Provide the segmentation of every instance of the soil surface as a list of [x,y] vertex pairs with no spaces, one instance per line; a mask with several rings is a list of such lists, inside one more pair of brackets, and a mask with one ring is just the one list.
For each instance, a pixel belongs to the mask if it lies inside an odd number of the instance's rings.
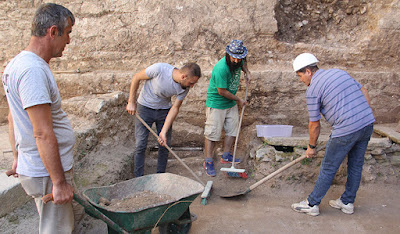
[[[221,167],[230,167],[230,164],[222,164],[216,161],[217,177],[210,177],[205,174],[202,165],[202,152],[177,152],[205,184],[209,180],[214,181],[210,196],[207,200],[207,205],[202,205],[200,195],[190,206],[190,211],[198,217],[192,224],[191,233],[339,233],[400,233],[400,195],[399,180],[395,178],[389,179],[383,175],[372,182],[362,182],[355,203],[355,213],[351,215],[344,214],[339,210],[330,207],[328,201],[339,198],[344,189],[344,180],[340,174],[320,204],[320,216],[314,217],[295,212],[291,209],[290,205],[305,199],[312,190],[319,170],[318,162],[314,162],[308,165],[296,165],[286,170],[276,177],[260,185],[245,195],[230,199],[222,198],[218,195],[245,190],[265,175],[251,171],[250,162],[239,164],[237,168],[245,168],[249,175],[248,179],[228,177],[219,171]],[[38,228],[38,216],[33,201],[0,219],[0,233],[30,233]],[[74,233],[102,234],[107,232],[107,227],[104,222],[85,215]],[[171,157],[166,171],[196,180],[182,165]],[[155,169],[152,155],[146,162],[145,174],[153,173]],[[158,233],[157,227],[151,233]],[[309,174],[303,173],[309,169]],[[272,172],[270,167],[267,174]],[[12,155],[4,155],[8,157]]]
[[111,201],[101,202],[98,204],[104,207],[111,211],[125,211],[127,212],[132,211],[155,204],[166,204],[170,200],[174,198],[166,194],[162,194],[154,193],[150,191],[144,191],[142,192],[138,192],[131,196],[121,199],[112,199]]

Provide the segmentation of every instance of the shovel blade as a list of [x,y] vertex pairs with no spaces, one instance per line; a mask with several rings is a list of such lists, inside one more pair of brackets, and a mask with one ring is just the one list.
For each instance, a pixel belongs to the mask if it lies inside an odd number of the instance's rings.
[[247,189],[241,191],[229,193],[223,194],[218,195],[223,198],[233,198],[245,195],[251,191],[248,187]]

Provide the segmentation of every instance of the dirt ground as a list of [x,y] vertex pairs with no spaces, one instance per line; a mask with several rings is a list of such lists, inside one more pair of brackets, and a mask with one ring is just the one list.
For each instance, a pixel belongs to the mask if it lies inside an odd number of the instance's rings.
[[[219,170],[222,166],[227,167],[231,165],[216,163],[217,177],[210,177],[205,174],[201,165],[202,157],[202,152],[191,152],[192,157],[183,159],[205,184],[207,180],[214,180],[214,185],[207,205],[202,205],[200,196],[190,205],[190,211],[197,215],[197,220],[192,223],[191,233],[339,233],[400,233],[400,195],[400,188],[398,180],[390,180],[381,178],[369,183],[363,182],[360,187],[355,204],[355,212],[352,216],[345,214],[338,210],[331,208],[328,204],[329,200],[338,198],[344,190],[344,184],[340,180],[331,187],[320,206],[320,216],[313,217],[295,212],[289,207],[292,203],[302,201],[312,191],[316,176],[308,177],[298,171],[311,170],[314,176],[318,171],[318,165],[303,166],[299,165],[292,167],[273,179],[259,186],[246,195],[232,199],[225,199],[218,196],[227,192],[238,191],[247,188],[261,178],[252,176],[247,179],[226,177]],[[29,203],[0,219],[0,233],[10,234],[15,233],[32,233],[32,229],[37,231],[38,219],[34,203]],[[102,234],[107,232],[106,224],[89,216],[85,216],[74,233]],[[171,160],[166,171],[195,179],[190,173],[171,156]],[[145,171],[146,175],[155,169],[149,159]],[[294,176],[298,177],[303,175],[304,179],[288,180]],[[184,156],[185,152],[177,152],[178,155]],[[151,233],[158,233],[157,228]]]

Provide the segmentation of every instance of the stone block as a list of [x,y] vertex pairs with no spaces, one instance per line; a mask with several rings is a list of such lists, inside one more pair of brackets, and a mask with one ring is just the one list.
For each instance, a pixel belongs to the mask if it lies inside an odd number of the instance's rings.
[[[281,146],[287,146],[296,147],[307,148],[309,140],[309,136],[304,136],[306,137],[280,137],[264,138],[264,142],[265,142],[270,145]],[[318,140],[318,145],[325,145],[329,138],[329,136],[325,135],[321,135]]]
[[392,156],[390,162],[391,160],[391,164],[395,166],[400,166],[400,155],[394,155],[396,156]]
[[378,161],[378,162],[382,162],[387,161],[387,155],[386,154],[382,154],[380,155],[372,155],[374,159]]
[[396,131],[396,124],[392,124],[394,123],[390,124],[378,124],[374,126],[374,132],[380,135],[387,137],[392,141],[398,144],[400,144],[400,133]]
[[32,198],[26,194],[20,183],[18,179],[13,177],[7,177],[7,175],[5,175],[4,171],[0,171],[0,205],[1,203],[0,210],[0,217],[2,217],[6,215],[10,212],[24,204]]
[[396,131],[400,133],[400,120],[396,128]]
[[386,138],[371,138],[368,145],[367,150],[369,150],[371,151],[377,148],[383,148],[385,149],[391,147],[392,143],[391,143],[390,139]]
[[256,151],[256,159],[258,160],[267,161],[271,161],[272,158],[275,158],[276,150],[271,146],[264,146],[262,147]]

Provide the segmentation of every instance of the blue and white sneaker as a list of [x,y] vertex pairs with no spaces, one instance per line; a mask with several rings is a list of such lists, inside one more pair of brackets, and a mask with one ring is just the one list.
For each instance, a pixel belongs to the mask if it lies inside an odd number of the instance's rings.
[[[224,153],[221,157],[221,158],[220,162],[223,163],[227,164],[228,163],[232,163],[233,157],[233,155],[229,153],[227,154]],[[241,163],[241,160],[237,158],[235,158],[235,164],[237,164]]]
[[212,177],[216,176],[216,170],[215,172],[213,161],[211,160],[206,159],[203,164],[204,169],[205,168],[207,175],[212,176]]

